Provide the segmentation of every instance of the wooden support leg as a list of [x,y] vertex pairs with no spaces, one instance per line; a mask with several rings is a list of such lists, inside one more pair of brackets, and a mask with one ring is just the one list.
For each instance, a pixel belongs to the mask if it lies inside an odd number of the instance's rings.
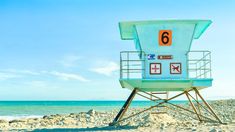
[[198,90],[195,88],[193,88],[195,92],[196,92],[203,102],[213,114],[214,116],[219,122],[220,123],[222,124],[222,122],[219,118],[211,107],[206,101],[200,94]]
[[197,93],[195,92],[196,99],[198,111],[199,111],[199,114],[201,114],[200,106]]
[[196,109],[196,108],[190,98],[187,92],[185,90],[185,93],[194,111],[198,118],[200,122],[202,121]]
[[[138,92],[142,92],[148,95],[151,95],[151,94],[140,90],[136,88],[132,91],[132,92],[123,106],[115,118],[112,123],[108,124],[111,126],[118,124],[118,123],[133,117],[147,111],[152,109],[163,105],[164,104],[170,104],[178,108],[182,109],[191,113],[197,114],[198,117],[201,122],[203,118],[213,122],[217,122],[217,121],[222,124],[223,124],[216,114],[210,106],[203,98],[200,94],[198,90],[196,88],[192,88],[179,94],[167,99],[163,99],[154,95],[152,95],[152,96],[156,98],[157,100],[151,98],[143,95]],[[136,113],[124,118],[122,118],[125,113],[127,110],[134,97],[137,94],[152,101],[158,101],[158,104],[154,105],[156,106],[151,106],[151,107],[144,110]],[[174,99],[184,94],[185,94],[186,94],[187,98],[189,99],[190,103],[193,108],[194,111],[192,111],[188,109],[182,107],[171,103],[169,101]],[[214,116],[216,120],[212,119],[209,118],[203,115],[202,114],[200,108],[199,108],[200,106],[206,110],[212,115]],[[198,112],[197,110],[191,99],[193,99],[197,102],[198,108]],[[189,92],[191,91],[195,91],[196,95],[196,100]],[[205,105],[206,106],[204,106],[198,102],[198,97],[200,98]]]
[[111,126],[115,125],[116,123],[117,122],[122,118],[129,106],[137,92],[137,91],[136,87],[132,92],[131,95],[130,95],[125,103],[115,118],[112,123],[108,124]]

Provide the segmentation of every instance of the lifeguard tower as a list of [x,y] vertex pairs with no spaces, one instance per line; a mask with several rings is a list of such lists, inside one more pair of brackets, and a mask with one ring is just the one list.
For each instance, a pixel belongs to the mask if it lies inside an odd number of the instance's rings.
[[[120,85],[133,91],[113,121],[110,125],[114,125],[122,121],[146,111],[166,104],[194,113],[200,121],[210,121],[222,123],[220,119],[199,92],[199,90],[212,86],[211,67],[211,56],[210,51],[192,51],[190,50],[193,39],[198,39],[212,22],[209,20],[161,20],[157,21],[146,21],[124,22],[120,22],[119,27],[122,40],[134,40],[136,51],[122,51],[120,54]],[[122,118],[136,94],[155,102],[156,102],[156,105],[128,117]],[[172,103],[170,101],[182,95],[186,95],[192,108],[191,110],[182,107]],[[204,116],[201,112],[202,109],[207,110],[211,117]],[[169,92],[177,92],[181,92],[173,97],[168,96]],[[159,97],[159,94],[167,94],[166,98]],[[196,97],[192,96],[190,91],[194,91]]]

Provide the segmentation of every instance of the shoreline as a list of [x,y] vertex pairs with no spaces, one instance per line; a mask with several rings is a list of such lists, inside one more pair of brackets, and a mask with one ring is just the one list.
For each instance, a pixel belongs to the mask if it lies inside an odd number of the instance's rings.
[[[227,122],[229,124],[225,125],[214,123],[208,123],[210,122],[200,123],[194,115],[185,115],[181,113],[183,111],[173,112],[171,109],[163,108],[162,111],[166,111],[166,113],[160,114],[154,114],[150,111],[130,119],[121,123],[119,127],[109,127],[108,125],[114,118],[120,109],[103,112],[100,112],[92,109],[86,112],[75,113],[65,114],[60,114],[46,115],[42,117],[24,118],[11,120],[7,121],[7,120],[0,119],[0,130],[37,130],[35,131],[43,130],[70,130],[68,129],[79,131],[108,131],[112,130],[117,131],[143,131],[145,130],[150,131],[154,130],[179,131],[209,131],[213,130],[224,131],[230,131],[235,130],[235,102],[235,99],[225,100],[210,101],[211,106],[212,106],[223,122]],[[139,112],[145,108],[131,108],[127,111],[126,115],[130,115]],[[186,103],[181,105],[189,109],[191,108]]]

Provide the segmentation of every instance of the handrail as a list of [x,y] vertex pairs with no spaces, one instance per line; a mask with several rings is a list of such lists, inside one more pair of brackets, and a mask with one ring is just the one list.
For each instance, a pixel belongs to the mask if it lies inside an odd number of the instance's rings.
[[[120,53],[120,78],[128,78],[133,77],[130,75],[134,75],[131,73],[138,73],[141,77],[141,74],[145,73],[145,66],[142,64],[145,63],[145,59],[142,59],[142,57],[146,55],[145,54],[143,51],[123,51],[121,52]],[[135,57],[134,59],[129,57],[132,55],[136,56]]]
[[[126,79],[133,78],[145,78],[146,76],[146,56],[145,52],[141,51],[123,51],[121,52],[120,53],[120,78],[128,78]],[[196,50],[198,51],[190,51],[186,53],[187,60],[187,68],[188,78],[210,78],[212,77],[211,72],[211,52],[209,51],[202,51]]]
[[[212,77],[211,74],[211,52],[209,51],[189,51],[188,53],[187,51],[188,61],[187,59],[188,67],[188,73],[190,78],[208,78],[208,75],[210,79]],[[197,54],[197,57],[201,57],[198,59],[194,59],[196,58],[190,59],[190,55],[192,54]]]

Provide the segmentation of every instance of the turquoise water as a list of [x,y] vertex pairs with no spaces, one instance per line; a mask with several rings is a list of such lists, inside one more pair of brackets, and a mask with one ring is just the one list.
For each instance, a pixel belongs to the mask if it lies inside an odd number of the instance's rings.
[[[9,120],[18,118],[27,117],[42,117],[43,115],[60,114],[77,113],[82,112],[86,112],[91,109],[95,109],[97,111],[108,111],[114,109],[120,109],[125,102],[123,101],[0,101],[0,119],[9,119]],[[154,104],[149,101],[133,101],[131,105],[131,107],[147,107],[152,105]],[[178,104],[181,103],[185,103],[185,101],[173,101],[172,103]]]

